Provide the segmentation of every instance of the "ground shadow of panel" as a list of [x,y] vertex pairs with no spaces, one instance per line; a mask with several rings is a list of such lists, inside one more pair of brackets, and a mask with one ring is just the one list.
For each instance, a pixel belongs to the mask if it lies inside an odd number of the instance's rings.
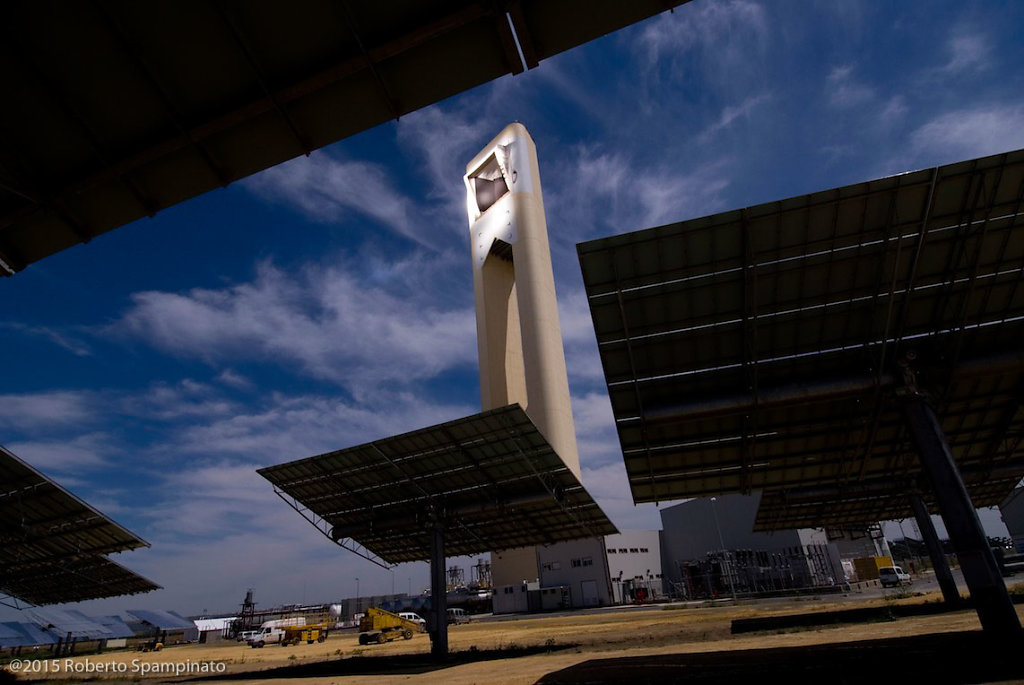
[[1020,645],[1000,644],[978,630],[898,638],[800,647],[677,654],[590,660],[544,676],[538,683],[660,683],[681,682],[707,684],[753,682],[865,683],[882,679],[893,682],[974,683],[1024,679],[1024,663],[1020,658]]
[[465,664],[537,655],[576,648],[577,644],[558,644],[483,650],[472,649],[450,653],[443,661],[437,661],[428,653],[393,655],[370,655],[278,667],[254,672],[250,671],[191,679],[183,682],[239,680],[246,681],[334,677],[363,675],[377,675],[381,676],[422,674]]

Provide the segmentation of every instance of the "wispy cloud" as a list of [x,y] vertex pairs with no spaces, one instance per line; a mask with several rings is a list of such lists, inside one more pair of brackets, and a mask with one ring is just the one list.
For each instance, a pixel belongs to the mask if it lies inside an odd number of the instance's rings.
[[55,328],[46,326],[32,326],[16,322],[0,322],[0,330],[4,329],[13,331],[25,335],[46,340],[80,357],[90,356],[92,352],[90,345],[80,338],[76,332],[59,330]]
[[872,87],[857,79],[854,65],[847,64],[832,68],[826,80],[826,96],[830,104],[837,108],[846,109],[858,106],[871,101],[875,98],[875,92]]
[[940,71],[950,74],[961,74],[972,73],[986,69],[990,66],[991,58],[991,40],[982,34],[970,32],[959,29],[948,40],[946,48],[949,55],[948,61],[941,67]]
[[257,459],[263,466],[343,448],[469,415],[479,410],[476,406],[447,403],[435,400],[427,402],[415,395],[383,392],[373,395],[371,404],[355,404],[333,396],[271,394],[260,408],[181,426],[174,434],[174,450],[195,456],[233,459]]
[[437,280],[447,279],[445,263],[433,258],[414,258],[404,262],[388,264],[388,273],[364,274],[355,266],[352,273],[339,267],[308,267],[297,273],[285,273],[268,263],[261,264],[253,281],[217,289],[196,289],[183,293],[152,291],[133,294],[131,308],[106,330],[113,336],[142,341],[165,353],[179,357],[199,359],[211,364],[235,364],[247,360],[290,366],[311,377],[331,382],[360,394],[387,383],[404,384],[433,377],[444,370],[475,362],[475,320],[468,291],[462,299],[463,308],[438,302],[431,289],[419,290],[416,285],[424,275],[412,273],[423,269]]
[[167,421],[174,421],[199,417],[209,418],[231,414],[236,410],[236,404],[222,397],[218,388],[186,378],[172,385],[158,382],[139,395],[133,394],[120,397],[116,404],[121,414],[128,416],[142,417],[148,420]]
[[742,92],[758,79],[760,56],[765,53],[771,31],[769,20],[763,6],[747,0],[720,0],[716,2],[696,2],[671,13],[665,13],[646,24],[637,42],[637,48],[645,58],[648,78],[652,80],[651,86],[656,87],[666,79],[678,82],[692,82],[698,78],[716,90],[733,93]]
[[396,128],[399,143],[411,157],[424,165],[425,173],[417,175],[428,188],[430,197],[442,201],[445,220],[441,222],[448,230],[442,232],[462,236],[466,234],[465,188],[461,180],[465,170],[465,165],[490,138],[497,134],[486,113],[490,108],[490,99],[478,98],[479,103],[452,110],[440,105],[434,105],[402,119]]
[[768,102],[772,99],[769,93],[761,93],[756,95],[751,95],[738,104],[724,107],[717,120],[704,130],[698,138],[703,142],[707,142],[719,132],[730,127],[737,119],[749,117],[752,111],[759,106]]
[[657,507],[653,504],[634,505],[629,489],[624,463],[620,460],[594,468],[583,467],[583,482],[588,491],[598,500],[602,509],[620,530],[649,530],[661,528],[660,517]]
[[664,160],[649,164],[635,161],[624,153],[606,151],[596,146],[578,146],[575,156],[563,159],[556,173],[563,182],[545,194],[551,223],[558,225],[558,232],[552,231],[552,240],[577,242],[594,236],[640,229],[710,213],[721,205],[720,193],[730,184],[725,168],[728,160],[724,158],[705,164],[675,166]]
[[103,432],[91,432],[61,439],[32,439],[16,441],[6,445],[9,450],[28,463],[44,472],[61,474],[61,483],[66,485],[75,484],[78,480],[69,480],[66,474],[80,474],[83,469],[98,469],[109,465],[111,455],[118,451],[111,436]]
[[238,373],[231,369],[224,369],[216,378],[217,382],[225,386],[239,390],[251,390],[256,387],[255,383],[250,379]]
[[910,151],[914,156],[913,161],[930,165],[1002,152],[1024,147],[1024,103],[1013,105],[982,105],[943,113],[917,128],[910,136]]
[[300,157],[257,174],[243,181],[242,185],[258,197],[269,201],[283,203],[296,208],[313,220],[321,222],[343,222],[353,216],[367,218],[397,234],[424,246],[433,247],[432,233],[421,219],[413,202],[398,189],[383,166],[365,161],[337,159],[329,153],[320,151],[306,157]]
[[101,410],[97,403],[98,398],[95,394],[85,391],[69,391],[56,390],[46,392],[34,393],[6,394],[0,395],[0,428],[9,431],[50,431],[68,426],[80,426],[98,419]]

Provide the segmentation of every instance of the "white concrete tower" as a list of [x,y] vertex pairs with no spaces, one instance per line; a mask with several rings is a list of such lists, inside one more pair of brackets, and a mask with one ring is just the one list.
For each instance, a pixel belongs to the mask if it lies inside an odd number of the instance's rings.
[[562,340],[535,144],[523,124],[511,123],[468,163],[465,178],[473,260],[482,407],[485,411],[518,402],[575,476],[580,479],[580,469]]
[[[467,210],[471,235],[482,407],[487,410],[518,402],[578,480],[581,476],[562,341],[535,143],[522,123],[509,124],[469,162],[464,180],[467,192]],[[492,553],[492,580],[494,588],[540,578],[541,572],[537,549],[532,547]]]

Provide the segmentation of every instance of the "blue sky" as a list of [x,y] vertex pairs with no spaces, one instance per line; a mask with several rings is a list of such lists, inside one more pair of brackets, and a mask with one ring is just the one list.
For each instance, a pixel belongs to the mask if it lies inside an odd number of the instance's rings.
[[426,564],[400,566],[392,574],[333,546],[276,498],[254,469],[473,414],[479,410],[472,280],[462,177],[465,163],[510,120],[524,121],[537,143],[584,482],[620,529],[661,527],[656,507],[631,504],[575,255],[576,242],[1024,146],[1024,6],[1017,2],[771,0],[696,0],[686,5],[546,61],[536,69],[483,86],[51,257],[0,283],[0,442],[153,544],[152,548],[114,557],[167,588],[147,596],[84,604],[90,613],[130,607],[170,608],[185,612],[232,610],[252,586],[261,605],[354,596],[356,576],[363,594],[418,589],[427,583]]

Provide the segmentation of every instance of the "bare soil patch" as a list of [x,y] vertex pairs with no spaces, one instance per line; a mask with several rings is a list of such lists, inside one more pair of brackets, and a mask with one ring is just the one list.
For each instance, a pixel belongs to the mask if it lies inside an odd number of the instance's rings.
[[[748,664],[753,678],[770,663],[785,664],[819,644],[840,652],[820,651],[824,660],[847,658],[838,655],[845,648],[852,664],[875,653],[909,651],[922,656],[933,641],[942,655],[952,649],[939,634],[960,633],[960,638],[945,638],[977,650],[990,643],[981,632],[975,612],[968,610],[870,623],[733,635],[730,628],[733,619],[884,604],[882,600],[841,603],[830,600],[668,609],[621,608],[553,617],[526,617],[515,620],[479,621],[451,628],[449,640],[453,658],[440,665],[429,660],[430,641],[425,634],[383,645],[359,646],[355,632],[333,633],[324,644],[254,649],[235,643],[173,647],[151,655],[125,652],[74,657],[74,661],[162,664],[216,662],[224,672],[211,677],[194,671],[173,679],[160,672],[149,673],[148,682],[184,680],[319,685],[330,683],[435,683],[443,679],[446,685],[469,683],[534,683],[547,676],[545,682],[648,681],[658,668],[691,678],[696,671],[710,678],[699,682],[719,682],[711,678],[716,672],[727,673],[720,682],[728,682],[738,673],[715,669],[714,663]],[[137,681],[143,678],[137,673],[75,674],[71,680]],[[69,680],[66,674],[19,674],[19,680]],[[914,645],[886,646],[883,642],[931,635]],[[904,602],[937,601],[937,596],[912,598]]]

